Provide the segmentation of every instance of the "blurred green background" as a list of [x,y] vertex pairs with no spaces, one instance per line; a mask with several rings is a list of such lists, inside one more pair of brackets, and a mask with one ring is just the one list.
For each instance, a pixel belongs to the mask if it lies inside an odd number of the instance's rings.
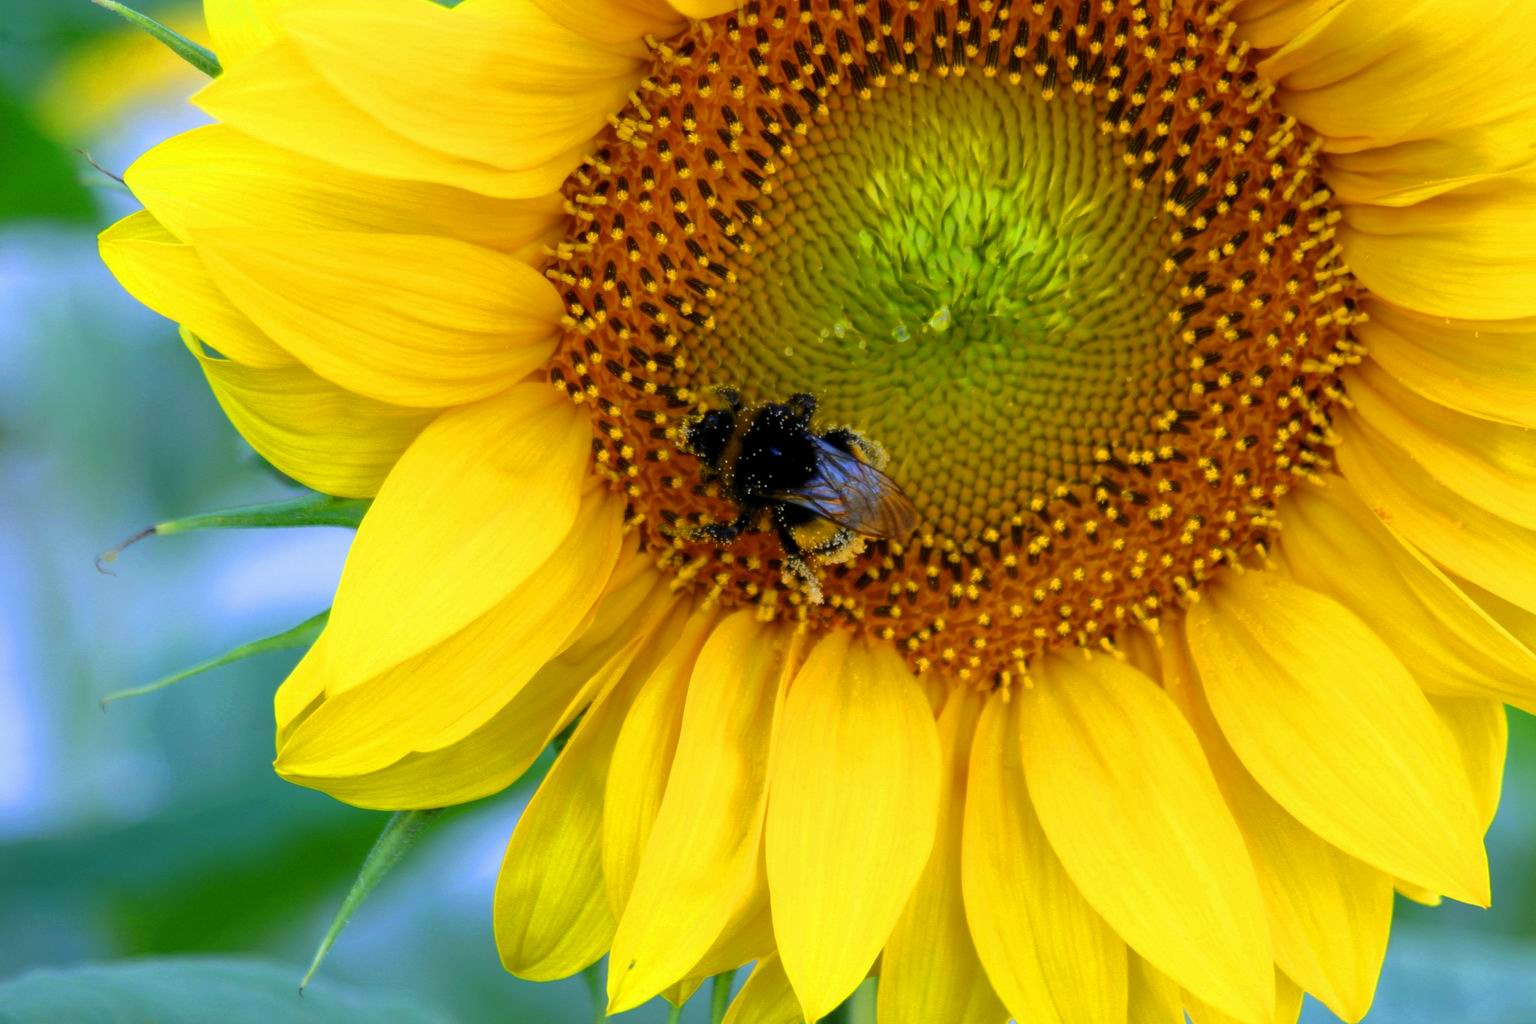
[[[263,468],[225,421],[170,324],[128,300],[97,262],[94,235],[136,205],[101,168],[118,174],[143,148],[201,119],[185,102],[199,76],[155,43],[84,0],[0,0],[0,1021],[210,1020],[325,1021],[580,1022],[594,1017],[584,979],[543,986],[517,981],[500,970],[490,933],[490,899],[502,849],[531,784],[465,810],[432,831],[359,911],[302,1003],[293,986],[385,819],[279,782],[271,772],[270,695],[295,657],[266,653],[155,695],[99,708],[99,698],[297,623],[327,606],[351,534],[339,529],[199,533],[153,540],[127,551],[108,576],[93,568],[94,555],[148,523],[191,512],[290,496],[294,491]],[[1492,911],[1401,904],[1373,1021],[1389,1023],[1536,1024],[1536,724],[1513,712],[1505,801],[1489,840],[1496,888]],[[116,974],[81,965],[186,956],[226,958],[219,964],[159,963]],[[159,1017],[135,1010],[134,993],[175,992],[176,1008]],[[193,8],[144,2],[141,8],[195,34]],[[653,1004],[622,1019],[658,1023],[666,1008]],[[1308,1024],[1334,1018],[1309,1004]],[[685,1020],[704,1021],[703,1005],[690,1005]]]

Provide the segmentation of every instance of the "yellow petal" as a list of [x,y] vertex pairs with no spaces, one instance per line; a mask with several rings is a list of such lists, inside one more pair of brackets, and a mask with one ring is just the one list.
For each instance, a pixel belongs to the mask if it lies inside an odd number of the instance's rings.
[[[665,745],[664,755],[655,759],[660,778],[622,784],[616,780],[623,768],[618,756],[627,738],[636,735],[629,728],[641,708],[641,699],[633,706],[617,747],[609,779],[609,797],[605,805],[604,869],[611,905],[621,917],[630,895],[641,858],[655,822],[677,738],[682,700],[681,692],[672,721],[658,724],[671,732],[660,737]],[[718,937],[688,972],[688,979],[699,980],[743,966],[774,951],[774,944],[765,870],[760,845],[747,894]],[[694,658],[709,632],[710,615],[700,615],[689,625],[704,627],[688,642],[687,654]],[[615,795],[637,794],[637,806],[629,809],[616,804]],[[687,665],[682,666],[682,684],[687,684]],[[677,986],[662,992],[668,999]],[[608,841],[611,827],[614,841]]]
[[505,396],[443,414],[407,451],[358,530],[340,581],[327,633],[332,651],[333,692],[339,692],[449,637],[505,598],[553,554],[574,525],[590,453],[590,424],[587,416],[551,387],[531,384],[514,387]]
[[1356,205],[1346,206],[1338,237],[1350,269],[1369,290],[1391,303],[1430,314],[1471,319],[1507,319],[1536,315],[1536,187],[1536,172],[1528,171],[1471,184],[1404,209]]
[[378,493],[392,468],[436,413],[389,405],[338,388],[299,365],[257,368],[210,356],[189,332],[182,330],[183,341],[198,360],[216,398],[232,425],[260,455],[288,476],[320,492],[346,497],[367,497]]
[[973,940],[992,985],[1015,1018],[1041,1024],[1073,1024],[1078,1021],[1118,1021],[1126,1017],[1126,945],[1090,906],[1067,876],[1045,836],[1028,797],[1018,742],[1017,702],[993,698],[982,713],[973,744],[964,815],[963,875],[965,907]]
[[601,840],[604,795],[613,766],[611,754],[620,729],[638,693],[677,640],[677,628],[660,629],[616,683],[598,693],[561,754],[522,815],[510,841],[497,887],[494,918],[497,945],[504,965],[514,974],[540,981],[566,976],[596,961],[610,946],[618,921],[609,906],[602,877]]
[[803,1020],[797,1000],[776,954],[770,954],[759,961],[732,1002],[722,1024],[800,1024]]
[[1133,951],[1129,954],[1128,971],[1128,1024],[1185,1024],[1182,992],[1177,984]]
[[610,1015],[638,1006],[687,974],[752,897],[760,848],[770,738],[780,694],[787,682],[784,659],[787,636],[760,622],[754,610],[742,610],[718,624],[693,667],[678,741],[666,790],[613,944],[608,983]]
[[707,977],[733,970],[774,952],[775,948],[765,865],[760,841],[750,891],[743,904],[708,951],[690,971],[690,976]]
[[690,19],[703,20],[733,11],[738,8],[738,0],[669,0],[670,5]]
[[279,32],[277,14],[294,0],[203,0],[204,18],[213,42],[213,47],[226,71],[248,59],[252,55],[278,38]]
[[1357,417],[1340,417],[1335,423],[1343,442],[1335,452],[1340,468],[1357,494],[1387,525],[1441,565],[1519,606],[1536,610],[1536,531],[1524,529],[1481,508],[1438,483],[1412,459]]
[[1455,584],[1507,631],[1529,650],[1536,652],[1536,612],[1527,611],[1464,579],[1453,577]]
[[680,1008],[689,1001],[705,979],[701,978],[691,978],[680,982],[668,988],[662,995],[665,1000],[673,1006]]
[[[306,778],[289,776],[290,781],[324,790],[335,798],[354,805],[392,809],[441,807],[470,801],[498,792],[518,779],[565,726],[602,691],[628,670],[671,608],[665,583],[653,571],[616,589],[611,584],[598,609],[598,624],[536,673],[499,713],[459,742],[432,752],[412,753],[377,771],[353,776]],[[284,719],[304,710],[303,677],[291,677],[279,693],[279,740],[285,739]],[[613,609],[638,590],[649,599],[647,608],[623,616],[620,629],[607,630],[606,620],[624,613]],[[282,692],[299,687],[285,702]]]
[[1394,884],[1395,890],[1406,898],[1427,907],[1437,907],[1443,904],[1443,897],[1433,890],[1398,879]]
[[1306,993],[1299,985],[1277,971],[1276,982],[1276,1009],[1275,1018],[1276,1024],[1296,1024],[1300,1017],[1303,1008]]
[[[675,35],[685,27],[685,20],[674,6],[664,0],[589,0],[578,7],[560,0],[533,0],[545,15],[566,28],[589,39],[616,47],[629,44],[630,51],[644,55],[643,40],[647,35],[664,40]],[[716,13],[736,9],[736,0],[729,0],[729,6]]]
[[1356,406],[1348,415],[1356,416],[1419,464],[1437,482],[1492,513],[1528,529],[1536,528],[1536,430],[1504,425],[1455,412],[1415,395],[1368,361],[1347,377],[1348,394]]
[[1168,692],[1196,730],[1223,795],[1246,840],[1266,904],[1277,965],[1346,1021],[1359,1021],[1369,1011],[1387,946],[1392,914],[1392,879],[1324,841],[1281,808],[1244,768],[1221,733],[1194,676],[1182,635],[1165,642],[1162,679]]
[[[609,581],[618,552],[624,501],[600,486],[591,489],[562,548],[492,609],[441,643],[342,692],[329,690],[326,701],[296,728],[280,748],[276,765],[281,774],[295,778],[326,777],[352,777],[377,771],[412,753],[442,750],[464,739],[490,721],[522,691],[530,679],[564,648]],[[325,657],[334,677],[339,661],[342,636],[330,637]]]
[[579,627],[569,647],[561,652],[560,660],[575,663],[594,664],[638,636],[650,637],[680,601],[670,586],[670,579],[657,568],[651,555],[642,549],[639,531],[628,531],[625,536],[617,563],[602,598]]
[[771,764],[766,849],[773,918],[780,956],[807,1020],[818,1020],[841,1002],[863,980],[907,900],[933,845],[939,796],[940,756],[936,730],[927,698],[898,655],[886,645],[853,644],[841,630],[824,637],[811,652],[789,689]]
[[1273,1008],[1272,954],[1261,895],[1241,835],[1221,799],[1193,732],[1161,689],[1141,672],[1107,657],[1055,657],[1038,667],[1036,684],[1020,694],[1023,759],[1030,796],[1046,835],[1080,892],[1131,947],[1187,989],[1255,1024],[1268,1020]]
[[962,823],[967,802],[966,782],[972,736],[984,702],[983,696],[964,687],[953,690],[938,722],[944,773],[936,838],[927,865],[886,944],[881,960],[881,976],[878,992],[878,1018],[886,1024],[926,1024],[940,1020],[954,1024],[1001,1024],[1010,1017],[989,983],[972,942],[961,889]]
[[1279,547],[1298,582],[1333,597],[1360,617],[1392,650],[1424,689],[1437,693],[1490,696],[1536,710],[1536,656],[1495,621],[1428,560],[1404,542],[1365,506],[1342,478],[1329,477],[1329,486],[1294,491],[1282,509],[1286,524]]
[[510,171],[436,150],[385,127],[349,101],[323,79],[291,40],[280,40],[222,74],[193,97],[193,102],[213,117],[259,140],[357,172],[402,180],[434,182],[501,197],[537,197],[556,191],[581,155],[574,149],[566,158],[524,171]]
[[274,717],[276,725],[276,743],[279,749],[296,724],[317,706],[324,696],[326,681],[326,666],[323,651],[326,641],[323,631],[274,694]]
[[469,802],[498,792],[517,781],[582,706],[581,696],[609,685],[628,668],[643,640],[637,637],[587,675],[579,678],[555,661],[533,678],[495,717],[461,741],[438,751],[410,754],[378,770],[354,776],[327,777],[285,773],[287,781],[322,790],[334,798],[355,806],[382,809],[437,808]]
[[444,236],[522,255],[530,263],[539,262],[538,244],[565,220],[558,194],[531,199],[497,199],[445,185],[388,178],[352,171],[261,142],[224,125],[208,125],[173,137],[143,154],[123,175],[135,194],[169,230],[185,241],[192,229],[228,227],[361,231]]
[[139,211],[118,222],[102,233],[99,239],[100,256],[125,290],[152,310],[183,325],[220,354],[244,366],[260,369],[296,366],[294,358],[275,344],[231,304],[210,278],[196,249],[181,243],[147,211]]
[[616,919],[622,917],[628,903],[653,826],[661,804],[679,736],[688,687],[699,653],[714,627],[714,613],[704,610],[692,613],[681,632],[649,675],[627,714],[613,751],[613,769],[608,778],[603,817],[602,863],[609,901]]
[[1467,185],[1504,175],[1528,170],[1536,160],[1536,150],[1528,141],[1536,135],[1536,103],[1529,108],[1490,124],[1475,125],[1439,132],[1435,138],[1403,142],[1382,148],[1332,155],[1326,160],[1325,175],[1328,186],[1343,204],[1367,203],[1392,207],[1408,206]]
[[1268,571],[1230,574],[1188,613],[1188,633],[1193,659],[1216,721],[1248,771],[1281,806],[1320,836],[1375,867],[1479,905],[1488,904],[1487,866],[1468,785],[1448,735],[1403,665],[1363,622],[1337,602]]
[[[1276,1008],[1272,1018],[1273,1024],[1296,1024],[1301,1012],[1304,994],[1302,989],[1278,970],[1275,977],[1276,991]],[[1183,1002],[1192,1024],[1239,1024],[1235,1018],[1208,1005],[1189,993],[1183,993]]]
[[319,73],[348,100],[406,138],[465,159],[515,171],[547,165],[590,141],[625,105],[642,76],[643,61],[601,45],[560,25],[532,2],[478,3],[462,11],[412,0],[318,0],[287,12],[284,27]]
[[193,239],[213,278],[229,299],[270,337],[320,375],[351,390],[395,404],[439,407],[473,401],[498,393],[543,364],[552,351],[561,311],[558,297],[544,276],[512,257],[455,240],[433,236],[212,227],[193,232]]
[[497,883],[494,904],[495,938],[503,965],[510,973],[532,980],[550,980],[571,975],[599,959],[609,949],[616,926],[603,886],[600,846],[604,794],[612,749],[627,710],[644,679],[644,672],[631,670],[608,692],[597,697],[521,816],[508,846]]
[[1283,108],[1324,137],[1325,149],[1351,151],[1436,136],[1463,127],[1499,121],[1533,105],[1528,82],[1536,65],[1530,53],[1517,46],[1488,47],[1488,39],[1522,39],[1536,33],[1536,10],[1522,0],[1458,0],[1453,5],[1435,0],[1344,0],[1258,66],[1260,75],[1280,85],[1279,100]]
[[1378,300],[1368,300],[1363,306],[1370,318],[1355,327],[1372,360],[1412,390],[1435,402],[1485,419],[1536,428],[1536,320],[1466,321],[1417,314]]
[[1506,711],[1499,700],[1472,698],[1430,697],[1431,704],[1455,741],[1470,782],[1479,820],[1485,833],[1492,823],[1499,807],[1507,748],[1508,728]]
[[1240,0],[1232,11],[1231,17],[1239,27],[1238,38],[1258,49],[1271,49],[1289,42],[1343,0]]

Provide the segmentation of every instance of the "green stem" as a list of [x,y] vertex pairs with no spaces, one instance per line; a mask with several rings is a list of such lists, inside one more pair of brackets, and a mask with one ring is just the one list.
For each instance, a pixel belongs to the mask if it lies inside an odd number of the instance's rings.
[[850,999],[848,1005],[848,1024],[876,1024],[877,992],[877,982],[873,977],[863,982]]
[[125,5],[117,0],[91,0],[98,6],[118,14],[156,39],[198,70],[210,77],[218,77],[222,72],[221,63],[214,52],[189,39],[158,21]]
[[667,1024],[680,1024],[683,1008],[681,1005],[668,1005]]
[[309,967],[298,986],[301,995],[316,973],[353,913],[441,813],[441,809],[397,812],[391,816],[379,837],[365,859],[358,876],[322,939]]
[[731,998],[731,991],[736,971],[732,970],[714,976],[711,989],[710,1018],[710,1024],[722,1024]]
[[241,528],[274,528],[320,526],[339,526],[357,528],[371,502],[367,499],[345,499],[312,493],[292,500],[246,506],[188,516],[162,522],[146,528],[98,556],[96,563],[101,572],[110,573],[108,568],[125,549],[149,536],[161,536],[201,530]]
[[607,1019],[606,1008],[601,975],[602,959],[590,965],[582,971],[582,976],[588,990],[593,1009],[593,1024],[602,1024]]
[[246,506],[193,515],[157,524],[151,529],[159,536],[207,529],[330,526],[357,527],[372,501],[368,499],[345,499],[317,493],[311,493],[291,500]]
[[158,691],[186,679],[251,656],[267,652],[310,646],[320,634],[328,619],[329,609],[285,631],[237,647],[217,657],[200,662],[182,670],[142,686],[115,691],[103,697],[100,702],[104,711],[109,703],[127,698],[141,696]]

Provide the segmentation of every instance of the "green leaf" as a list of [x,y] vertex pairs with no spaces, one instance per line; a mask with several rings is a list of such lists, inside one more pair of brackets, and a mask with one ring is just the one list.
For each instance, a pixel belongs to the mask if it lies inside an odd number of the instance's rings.
[[317,493],[311,493],[292,500],[254,505],[188,516],[155,524],[142,530],[97,557],[98,570],[111,574],[108,568],[125,549],[150,536],[161,536],[201,530],[243,528],[279,528],[321,526],[341,526],[356,529],[372,499],[345,499]]
[[392,815],[365,860],[357,878],[344,900],[315,953],[308,969],[299,983],[299,991],[304,992],[352,915],[380,882],[434,822],[440,819],[442,810],[435,809],[398,812]]
[[283,632],[241,645],[217,657],[200,662],[182,670],[142,686],[115,691],[102,698],[100,703],[104,710],[109,703],[122,699],[146,695],[165,688],[186,679],[261,653],[297,648],[307,648],[314,643],[327,622],[330,611],[328,609]]
[[[314,907],[346,885],[386,816],[361,812],[278,781],[267,764],[270,740],[251,752],[248,737],[230,737],[226,745],[239,759],[234,771],[217,771],[224,787],[216,794],[228,801],[215,806],[191,806],[185,797],[145,820],[123,823],[104,816],[58,834],[0,844],[0,871],[6,897],[0,903],[0,941],[32,931],[63,938],[53,949],[110,949],[125,955],[208,953],[271,944],[311,920]],[[13,970],[15,945],[0,951],[0,976]],[[123,794],[136,793],[142,782],[120,776]],[[249,702],[223,701],[240,709]]]
[[216,77],[223,72],[219,59],[212,51],[189,39],[160,22],[123,4],[117,0],[91,0],[98,6],[118,14],[156,39],[198,70],[210,77]]
[[9,1024],[210,1024],[451,1024],[450,1017],[395,995],[333,983],[323,991],[301,997],[292,984],[293,966],[256,960],[211,958],[165,958],[31,972],[0,984],[0,1017]]

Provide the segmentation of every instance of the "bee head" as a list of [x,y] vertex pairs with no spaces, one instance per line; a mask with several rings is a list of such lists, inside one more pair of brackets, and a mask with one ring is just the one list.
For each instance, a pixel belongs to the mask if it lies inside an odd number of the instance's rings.
[[682,444],[683,450],[697,457],[706,464],[712,466],[716,465],[722,456],[736,425],[737,412],[733,407],[708,411],[689,422],[684,428]]

